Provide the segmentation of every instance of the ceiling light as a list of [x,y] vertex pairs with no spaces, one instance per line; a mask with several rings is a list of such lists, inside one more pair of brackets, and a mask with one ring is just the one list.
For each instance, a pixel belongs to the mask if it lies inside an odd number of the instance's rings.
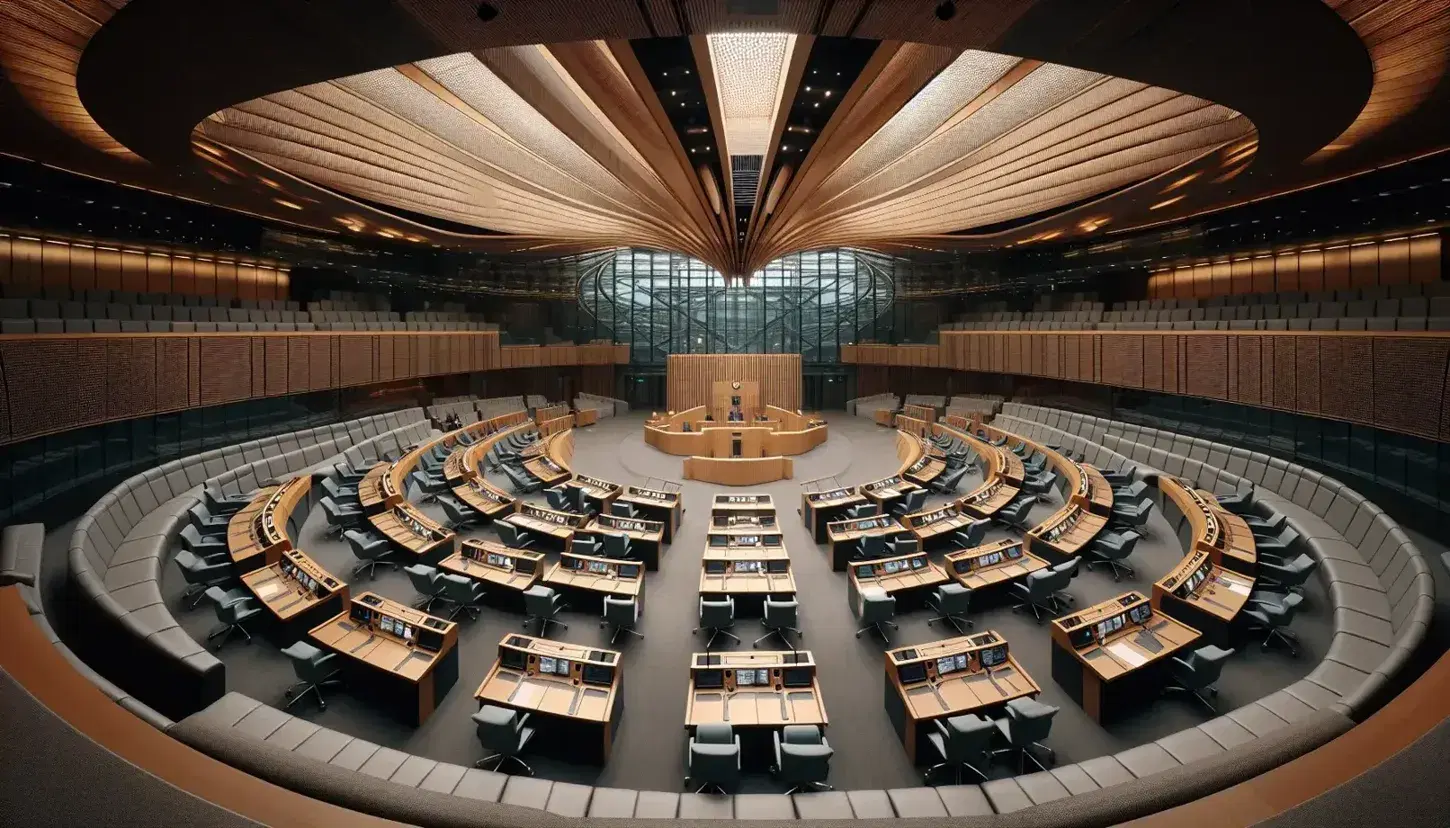
[[481,2],[477,8],[477,16],[483,22],[489,22],[493,20],[498,16],[499,12],[494,6],[487,2]]
[[950,21],[956,14],[956,4],[951,0],[947,0],[938,4],[935,10],[935,16],[942,21]]
[[827,90],[824,92],[824,96],[828,98],[832,96],[832,92],[831,90]]

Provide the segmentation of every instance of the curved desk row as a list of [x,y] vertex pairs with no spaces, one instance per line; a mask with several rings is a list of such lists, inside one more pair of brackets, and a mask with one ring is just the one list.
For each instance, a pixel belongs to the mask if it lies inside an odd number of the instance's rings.
[[444,465],[444,473],[451,486],[453,494],[476,511],[491,519],[512,513],[516,505],[514,496],[489,482],[484,472],[480,471],[480,462],[493,448],[496,444],[512,436],[532,430],[535,426],[526,420],[493,432],[484,439],[462,449],[455,448]]
[[749,458],[721,458],[693,456],[684,460],[684,478],[730,486],[745,486],[762,484],[790,478],[793,473],[793,462],[791,458],[778,456]]
[[1214,643],[1225,646],[1230,628],[1246,605],[1256,582],[1257,556],[1255,541],[1250,529],[1240,516],[1222,508],[1213,495],[1193,488],[1178,478],[1162,475],[1157,480],[1162,497],[1162,511],[1185,550],[1185,557],[1153,585],[1152,600],[1154,608],[1198,628]]

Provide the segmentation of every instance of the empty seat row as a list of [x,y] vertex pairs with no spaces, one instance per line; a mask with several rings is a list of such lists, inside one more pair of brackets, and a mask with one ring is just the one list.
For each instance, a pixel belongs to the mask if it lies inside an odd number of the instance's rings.
[[1140,300],[1114,304],[1112,311],[1153,310],[1165,310],[1191,308],[1233,307],[1251,305],[1296,305],[1302,303],[1345,303],[1394,299],[1432,298],[1450,296],[1450,282],[1429,282],[1384,286],[1376,286],[1330,291],[1288,291],[1231,295],[1193,299],[1187,298],[1173,299]]
[[243,309],[301,311],[300,303],[287,300],[258,300],[236,299],[228,295],[207,295],[164,293],[156,293],[103,289],[74,289],[62,286],[43,286],[37,289],[30,286],[9,283],[0,285],[0,296],[11,299],[32,299],[59,303],[66,302],[183,307],[237,307]]
[[1356,331],[1437,331],[1450,330],[1450,316],[1442,317],[1394,317],[1310,318],[1243,320],[1226,321],[1128,322],[1119,323],[1105,322],[1098,326],[1098,330],[1186,330],[1283,331],[1287,330]]

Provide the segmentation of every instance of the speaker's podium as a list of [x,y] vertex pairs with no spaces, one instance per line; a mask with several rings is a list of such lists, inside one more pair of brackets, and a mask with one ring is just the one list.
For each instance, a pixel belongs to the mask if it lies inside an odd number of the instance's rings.
[[781,423],[768,417],[760,403],[759,384],[752,381],[715,381],[713,385],[709,407],[710,421],[701,424],[701,437],[697,442],[695,455],[687,458],[684,464],[684,478],[734,486],[756,485],[792,477],[793,470],[791,458],[767,453],[767,444]]

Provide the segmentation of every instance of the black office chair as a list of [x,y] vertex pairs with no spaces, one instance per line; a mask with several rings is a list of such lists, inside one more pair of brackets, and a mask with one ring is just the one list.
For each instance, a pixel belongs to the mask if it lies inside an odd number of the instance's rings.
[[531,714],[493,705],[484,705],[471,717],[475,724],[477,736],[482,746],[493,753],[477,762],[474,767],[502,772],[512,764],[518,766],[526,775],[533,776],[533,769],[519,758],[535,734],[535,729],[527,726]]
[[1026,494],[1020,495],[997,511],[993,518],[1005,525],[1025,531],[1029,528],[1027,524],[1031,511],[1038,499],[1035,495]]
[[991,524],[991,520],[979,519],[969,523],[965,529],[954,532],[952,538],[959,548],[974,548],[982,543]]
[[933,720],[934,732],[928,732],[927,740],[939,761],[924,772],[923,780],[929,784],[934,774],[942,768],[951,768],[954,772],[953,784],[963,784],[963,769],[970,770],[984,781],[989,779],[987,771],[990,767],[992,756],[990,748],[992,738],[997,731],[994,722],[974,714],[965,715]]
[[631,504],[617,501],[610,502],[610,514],[617,517],[630,518],[636,517],[636,513]]
[[512,548],[527,549],[533,545],[533,540],[526,531],[507,520],[496,520],[494,526],[502,542],[507,546]]
[[923,508],[928,493],[925,489],[912,488],[891,507],[891,513],[900,516],[917,512]]
[[1202,704],[1213,714],[1217,715],[1217,709],[1207,696],[1217,696],[1217,691],[1214,686],[1220,677],[1224,662],[1234,653],[1233,649],[1222,649],[1212,644],[1197,648],[1188,654],[1187,658],[1174,657],[1170,665],[1170,672],[1174,683],[1165,687],[1164,692],[1181,692],[1187,694]]
[[438,495],[437,500],[447,519],[445,525],[448,530],[456,532],[478,525],[484,520],[484,515],[465,503],[450,492]]
[[1255,592],[1250,595],[1249,603],[1243,610],[1243,615],[1250,621],[1249,632],[1259,631],[1266,633],[1260,649],[1266,652],[1274,641],[1282,642],[1292,656],[1298,656],[1297,636],[1288,628],[1303,597],[1293,593],[1279,594],[1275,593]]
[[951,625],[960,635],[964,633],[963,627],[973,627],[975,622],[965,617],[970,610],[972,591],[969,587],[955,583],[948,583],[936,588],[933,593],[927,600],[927,607],[936,614],[927,621],[928,627],[937,621],[944,621]]
[[556,486],[543,490],[550,508],[556,511],[575,512],[576,508],[570,494],[570,490],[563,486]]
[[604,533],[603,538],[603,550],[607,557],[618,559],[632,559],[632,544],[629,536],[621,533]]

